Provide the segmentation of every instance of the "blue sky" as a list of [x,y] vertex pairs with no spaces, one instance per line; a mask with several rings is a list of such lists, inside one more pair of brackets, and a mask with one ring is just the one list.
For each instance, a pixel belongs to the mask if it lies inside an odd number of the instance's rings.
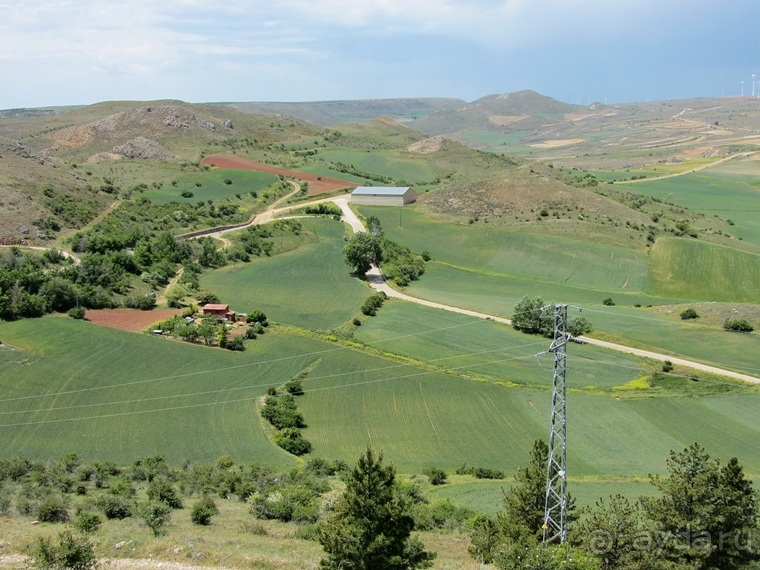
[[456,97],[471,101],[489,94],[531,89],[564,101],[585,104],[596,101],[613,103],[740,94],[743,79],[745,96],[752,93],[751,76],[760,72],[760,0],[364,0],[225,0],[218,2],[191,0],[0,0],[0,108],[94,103],[105,100],[148,100],[168,98],[190,101],[297,101],[429,96]]

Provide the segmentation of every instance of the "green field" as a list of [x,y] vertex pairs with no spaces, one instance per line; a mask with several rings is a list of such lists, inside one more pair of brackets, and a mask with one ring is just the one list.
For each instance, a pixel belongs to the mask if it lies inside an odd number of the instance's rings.
[[643,251],[578,240],[511,231],[504,228],[458,224],[435,221],[412,209],[405,209],[399,220],[399,213],[386,208],[361,206],[358,210],[365,216],[376,216],[381,220],[384,232],[391,239],[408,246],[417,253],[427,250],[436,261],[487,274],[513,278],[525,278],[542,283],[553,283],[567,288],[594,289],[601,291],[642,292],[646,287],[646,255]]
[[[314,443],[314,454],[353,462],[368,443],[378,448],[404,473],[418,473],[428,464],[452,471],[461,464],[502,468],[510,474],[525,461],[534,439],[544,437],[548,426],[550,393],[545,387],[517,388],[471,380],[374,356],[318,340],[271,331],[249,344],[246,352],[236,353],[103,328],[66,318],[50,317],[1,324],[0,337],[10,347],[0,350],[4,385],[0,408],[0,425],[4,433],[1,456],[56,457],[68,452],[121,464],[152,454],[163,454],[171,462],[211,460],[227,452],[240,462],[261,462],[284,467],[294,460],[268,441],[253,407],[268,386],[280,384],[311,365],[313,369],[305,381],[306,394],[297,400],[308,425],[304,433]],[[570,391],[569,435],[572,445],[568,460],[574,477],[602,478],[639,476],[663,471],[666,454],[698,440],[716,457],[738,456],[750,475],[760,472],[756,444],[760,429],[754,419],[760,395],[627,399]],[[397,347],[403,335],[414,353],[432,339],[439,350],[455,341],[451,321],[432,316],[427,328],[387,338],[380,334],[371,346],[383,351]],[[486,332],[477,332],[464,316],[453,321],[476,338],[494,333],[502,340],[510,336],[484,320]],[[473,347],[464,344],[438,366],[473,363]],[[375,319],[381,321],[386,310],[389,328],[405,310],[390,303]],[[550,368],[533,367],[547,383]],[[425,314],[409,312],[410,318],[425,318]],[[618,377],[636,372],[623,368]]]
[[[279,180],[276,175],[267,173],[233,169],[219,169],[213,168],[208,171],[200,171],[196,173],[182,173],[176,177],[177,185],[165,184],[159,189],[154,188],[145,192],[144,196],[156,203],[181,202],[188,202],[193,203],[204,200],[220,200],[238,195],[248,195],[252,192],[260,193]],[[183,191],[192,193],[191,197],[186,198],[181,196]],[[230,180],[232,184],[226,184],[224,180]]]
[[[429,163],[421,159],[404,157],[395,151],[377,151],[369,152],[361,150],[347,148],[320,150],[316,161],[323,160],[328,163],[335,163],[339,162],[348,165],[352,165],[362,171],[389,177],[399,181],[403,180],[410,184],[414,184],[433,180],[441,175]],[[312,171],[307,166],[304,171]],[[342,173],[338,174],[343,177]]]
[[342,252],[344,227],[342,223],[324,219],[303,220],[304,230],[311,233],[307,242],[298,249],[272,257],[254,258],[251,263],[230,266],[202,275],[201,288],[213,292],[236,310],[244,312],[257,308],[262,309],[272,321],[314,329],[329,329],[340,326],[357,314],[363,302],[370,295],[370,290],[350,274],[350,268],[343,263]]
[[651,289],[661,295],[712,301],[760,303],[760,255],[743,252],[725,247],[696,241],[667,238],[660,238],[652,249],[649,276]]

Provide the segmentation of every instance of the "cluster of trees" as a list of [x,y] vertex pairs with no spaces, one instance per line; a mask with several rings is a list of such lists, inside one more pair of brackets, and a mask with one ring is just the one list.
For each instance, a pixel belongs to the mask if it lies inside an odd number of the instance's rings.
[[342,216],[342,212],[338,206],[331,202],[329,203],[322,203],[312,206],[307,206],[304,210],[305,214],[330,217],[336,220],[340,220]]
[[343,251],[345,263],[352,267],[356,275],[364,276],[373,264],[382,267],[387,278],[402,286],[408,285],[410,281],[418,279],[424,272],[425,266],[425,260],[422,256],[414,255],[409,248],[400,245],[384,237],[381,232],[378,236],[363,232],[358,232],[351,236],[344,246]]
[[186,342],[201,343],[206,346],[216,346],[234,351],[245,351],[243,338],[238,336],[230,340],[226,320],[216,316],[208,316],[201,319],[197,322],[188,322],[185,316],[191,316],[195,311],[195,307],[191,307],[182,315],[178,315],[159,323],[158,328],[166,334],[180,339]]
[[619,495],[598,501],[580,522],[571,498],[568,510],[568,520],[571,524],[570,544],[562,547],[542,543],[543,533],[546,467],[548,448],[544,442],[538,440],[534,445],[528,467],[519,469],[515,477],[516,484],[504,494],[503,511],[495,518],[481,517],[473,526],[471,554],[479,560],[506,569],[541,569],[568,568],[602,570],[647,568],[656,570],[740,569],[760,559],[760,552],[752,544],[760,536],[757,495],[735,457],[722,467],[696,443],[680,452],[671,452],[667,462],[668,476],[650,476],[650,481],[660,494],[633,503]]
[[[554,329],[554,320],[553,305],[547,305],[540,296],[535,297],[525,296],[515,306],[512,318],[512,326],[517,330],[530,334],[540,334],[552,338]],[[591,321],[581,316],[568,317],[567,328],[568,333],[575,337],[587,334],[592,330]]]
[[296,396],[304,395],[303,382],[309,371],[303,371],[286,382],[279,391],[274,387],[270,387],[261,410],[262,417],[270,423],[276,430],[274,437],[275,444],[293,455],[300,456],[310,452],[312,448],[311,444],[303,435],[300,429],[306,427],[303,416],[297,409]]

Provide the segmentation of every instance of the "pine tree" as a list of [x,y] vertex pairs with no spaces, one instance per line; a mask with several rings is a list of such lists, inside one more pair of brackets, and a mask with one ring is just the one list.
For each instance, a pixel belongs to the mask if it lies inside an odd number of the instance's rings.
[[415,524],[410,514],[408,501],[399,491],[394,466],[384,466],[382,453],[378,457],[369,447],[358,461],[357,465],[345,478],[346,490],[335,506],[334,511],[323,526],[320,541],[327,555],[320,563],[320,567],[326,570],[352,569],[357,570],[388,570],[422,568],[431,566],[434,555],[426,552],[418,540],[409,538]]
[[657,535],[666,538],[663,556],[674,563],[698,569],[715,568],[729,570],[744,567],[749,561],[758,559],[758,552],[749,545],[749,534],[758,532],[757,496],[736,458],[732,458],[725,467],[720,468],[718,461],[712,460],[703,448],[695,443],[680,453],[671,452],[667,463],[669,477],[652,476],[651,482],[663,495],[658,498],[642,498],[642,506]]

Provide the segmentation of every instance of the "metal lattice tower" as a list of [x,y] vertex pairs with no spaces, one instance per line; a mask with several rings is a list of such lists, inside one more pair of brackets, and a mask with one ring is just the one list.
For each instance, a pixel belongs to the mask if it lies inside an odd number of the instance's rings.
[[567,524],[567,510],[568,502],[566,486],[566,348],[569,338],[567,331],[567,304],[554,305],[554,337],[548,352],[554,352],[553,385],[546,491],[545,500],[545,515],[543,529],[544,542],[566,542],[568,533]]

